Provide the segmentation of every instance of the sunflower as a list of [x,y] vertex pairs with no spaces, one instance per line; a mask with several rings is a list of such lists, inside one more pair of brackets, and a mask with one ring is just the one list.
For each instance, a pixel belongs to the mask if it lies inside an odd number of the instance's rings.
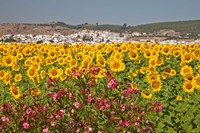
[[37,85],[41,84],[40,83],[40,78],[39,74],[36,74],[34,83]]
[[72,72],[71,68],[66,68],[64,72],[66,76],[70,76],[72,73]]
[[31,65],[31,61],[29,57],[24,63],[24,67],[25,66],[27,67]]
[[120,72],[124,70],[125,69],[125,65],[122,61],[115,59],[111,61],[110,62],[110,69],[114,72]]
[[153,82],[152,80],[151,86],[153,91],[156,92],[161,90],[161,88],[162,84],[160,80],[154,80]]
[[178,95],[176,98],[177,101],[182,101],[183,97],[182,99],[182,96]]
[[12,70],[17,71],[21,70],[20,69],[19,65],[18,65],[14,63],[12,66]]
[[164,73],[165,72],[169,74],[170,73],[172,68],[171,67],[167,67],[164,69]]
[[122,51],[123,52],[127,52],[128,50],[128,45],[125,43],[123,43],[120,47],[120,48]]
[[12,76],[11,72],[9,71],[5,73],[4,76],[4,81],[5,85],[6,85],[10,84]]
[[173,53],[174,56],[177,57],[181,56],[181,51],[179,50],[174,50]]
[[184,75],[184,79],[187,80],[192,81],[193,79],[193,74],[191,73],[186,73],[188,74]]
[[141,96],[146,99],[150,99],[152,96],[152,94],[148,91],[150,90],[145,89],[145,90],[141,92]]
[[112,46],[108,45],[107,44],[105,51],[106,55],[107,54],[111,53],[113,49],[112,50]]
[[188,93],[190,93],[194,91],[194,87],[195,87],[192,82],[188,80],[189,81],[185,81],[183,84],[183,90]]
[[65,49],[61,48],[59,51],[59,56],[65,56]]
[[191,53],[185,52],[185,53],[181,55],[181,60],[187,63],[190,63],[191,62],[193,58]]
[[146,66],[142,66],[140,69],[140,73],[142,74],[146,74],[147,70],[147,67]]
[[150,49],[146,49],[144,52],[144,57],[146,58],[150,58],[151,56],[151,50]]
[[24,58],[22,53],[17,53],[16,58],[17,56],[17,60],[19,60],[19,61],[23,59]]
[[13,56],[9,55],[3,57],[3,62],[6,67],[10,67],[14,64],[12,63],[15,63],[15,58]]
[[40,89],[32,88],[30,90],[31,96],[35,97],[39,95],[41,93]]
[[150,73],[146,75],[146,80],[147,78],[148,83],[150,83],[150,84],[154,81],[160,80],[160,78],[159,74],[155,73]]
[[97,56],[97,57],[96,61],[98,66],[103,67],[107,66],[106,65],[106,59],[101,55],[102,56]]
[[15,82],[20,82],[22,79],[22,75],[20,74],[16,74],[14,78]]
[[56,56],[56,51],[52,49],[48,51],[48,57],[55,58]]
[[193,74],[191,73],[193,73],[192,67],[187,65],[183,65],[185,66],[181,67],[180,73],[183,77],[184,76],[189,73]]
[[157,59],[154,57],[155,58],[150,58],[149,61],[149,66],[152,67],[156,67],[157,62],[156,64]]
[[200,89],[200,75],[196,75],[198,76],[195,76],[194,81],[193,79],[194,83],[196,89]]
[[80,52],[76,54],[75,57],[76,60],[82,60],[84,56],[84,53],[82,52]]
[[12,96],[16,99],[19,99],[20,97],[21,96],[19,87],[15,86],[17,85],[12,84],[10,87],[10,92]]
[[28,75],[29,79],[35,79],[33,78],[37,75],[37,71],[33,68],[29,68],[27,72],[27,77]]
[[130,72],[133,77],[136,77],[138,74],[138,70],[136,69],[131,69]]
[[77,67],[78,63],[75,59],[71,59],[69,63],[69,67],[72,68],[73,68]]
[[60,80],[63,81],[67,78],[67,76],[63,74],[60,76]]
[[59,62],[57,63],[61,66],[64,66],[66,63],[64,58],[63,57],[59,57],[57,61]]
[[65,58],[67,62],[69,62],[73,59],[71,55],[72,54],[68,54],[66,58]]
[[23,52],[24,56],[30,56],[31,55],[33,51],[31,53],[31,48],[29,47],[25,47],[27,48],[24,48],[22,52]]
[[31,63],[33,64],[29,67],[35,69],[36,71],[40,70],[41,67],[39,63]]
[[176,75],[176,71],[173,69],[171,69],[170,74],[170,76],[175,76]]
[[164,62],[161,58],[157,58],[156,62],[156,66],[160,66],[164,64]]
[[138,54],[137,50],[130,50],[128,53],[129,58],[132,60],[136,60],[138,58]]
[[44,79],[46,75],[46,71],[45,70],[41,70],[40,73],[41,80],[42,79]]
[[166,79],[169,75],[169,73],[168,73],[164,71],[163,70],[161,77],[163,78],[161,79]]
[[5,71],[4,70],[0,70],[0,80],[3,80],[5,73]]
[[49,69],[48,73],[51,78],[56,79],[54,78],[59,78],[60,74],[61,76],[63,71],[61,70],[63,69],[59,69],[55,67],[51,67],[53,68]]
[[114,58],[119,60],[123,60],[123,54],[119,52],[115,52],[114,57]]
[[170,55],[171,54],[170,45],[166,44],[165,44],[162,49],[161,53],[165,55]]
[[194,58],[198,60],[200,60],[200,50],[198,49],[192,53]]
[[88,56],[86,57],[85,57],[81,64],[81,67],[83,67],[87,68],[92,61],[92,57]]

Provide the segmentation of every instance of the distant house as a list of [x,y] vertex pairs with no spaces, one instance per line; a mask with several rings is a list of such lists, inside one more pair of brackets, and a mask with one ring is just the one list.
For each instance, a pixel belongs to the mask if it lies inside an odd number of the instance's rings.
[[164,36],[172,36],[177,37],[181,35],[181,33],[179,32],[177,32],[171,29],[163,29],[159,31],[158,30],[157,35]]
[[143,35],[139,32],[132,32],[132,34],[130,35],[135,36],[139,36]]

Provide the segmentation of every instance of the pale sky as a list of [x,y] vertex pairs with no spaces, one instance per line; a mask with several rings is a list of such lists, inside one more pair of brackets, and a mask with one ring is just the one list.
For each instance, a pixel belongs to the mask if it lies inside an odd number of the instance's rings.
[[0,0],[0,23],[13,23],[17,22],[30,23],[44,23],[54,21],[59,21],[74,25],[79,24],[86,23],[94,24],[98,22],[100,24],[115,24],[122,25],[125,23],[132,26],[143,24],[158,22],[172,21],[176,21],[191,20],[200,19],[200,0]]

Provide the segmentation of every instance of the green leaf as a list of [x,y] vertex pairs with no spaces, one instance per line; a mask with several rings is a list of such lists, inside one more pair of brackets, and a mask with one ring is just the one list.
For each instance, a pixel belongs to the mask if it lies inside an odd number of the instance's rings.
[[171,133],[177,133],[172,127],[168,127],[168,131],[166,132]]
[[158,128],[162,128],[161,129],[166,125],[162,122],[159,122],[158,124]]

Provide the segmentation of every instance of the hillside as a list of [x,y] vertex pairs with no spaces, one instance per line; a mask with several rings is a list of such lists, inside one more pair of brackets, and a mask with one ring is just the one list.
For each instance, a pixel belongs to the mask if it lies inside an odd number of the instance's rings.
[[200,20],[192,20],[188,21],[184,21],[170,22],[166,22],[156,23],[140,25],[133,27],[132,27],[127,30],[132,31],[147,32],[151,32],[158,31],[162,29],[172,29],[178,32],[189,33],[193,33],[200,34]]
[[76,29],[70,28],[64,25],[58,25],[57,23],[37,24],[20,23],[3,23],[5,24],[0,24],[0,36],[7,34],[30,34],[37,35],[41,34],[42,35],[46,34],[51,35],[55,33],[60,33],[64,35],[67,35],[72,34],[79,31]]
[[124,26],[119,25],[103,24],[102,25],[96,24],[86,24],[88,23],[77,25],[72,25],[66,24],[62,22],[53,22],[41,24],[21,23],[8,23],[0,24],[0,36],[7,34],[36,34],[34,35],[43,34],[47,34],[60,33],[64,35],[67,35],[75,33],[85,29],[92,30],[109,30],[113,32],[121,32],[119,33],[128,32],[130,33],[135,31],[144,32],[150,32],[152,33],[158,31],[162,29],[170,29],[174,30],[178,32],[187,33],[193,33],[200,34],[200,20],[189,20],[191,21],[186,21],[168,22],[154,23],[150,24],[146,24],[135,26],[130,26],[122,25]]

